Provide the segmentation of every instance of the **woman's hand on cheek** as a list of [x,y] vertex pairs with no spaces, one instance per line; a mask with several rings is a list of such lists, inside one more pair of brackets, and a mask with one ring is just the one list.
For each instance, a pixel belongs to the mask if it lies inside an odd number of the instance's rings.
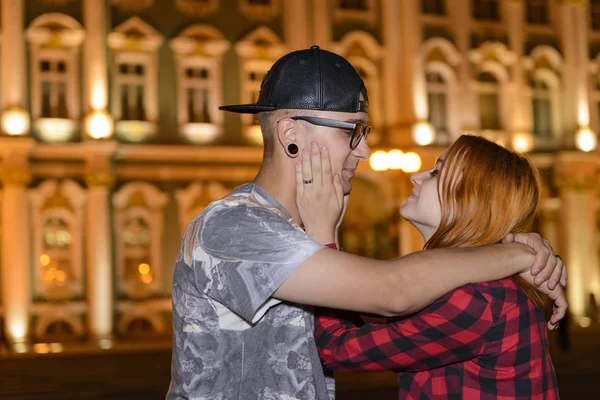
[[302,160],[296,164],[296,200],[299,212],[306,231],[312,239],[322,244],[333,243],[335,238],[335,228],[344,204],[344,199],[342,183],[339,175],[333,175],[328,150],[317,143],[313,142],[310,149],[304,149],[302,153]]

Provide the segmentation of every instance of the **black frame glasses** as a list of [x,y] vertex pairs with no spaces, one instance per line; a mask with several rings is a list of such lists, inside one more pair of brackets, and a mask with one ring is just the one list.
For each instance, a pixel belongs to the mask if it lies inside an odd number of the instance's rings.
[[356,123],[324,118],[308,116],[297,116],[293,117],[289,117],[293,120],[302,120],[314,125],[328,127],[352,130],[352,134],[349,142],[351,150],[355,150],[358,146],[363,138],[364,137],[366,141],[372,127],[368,124]]

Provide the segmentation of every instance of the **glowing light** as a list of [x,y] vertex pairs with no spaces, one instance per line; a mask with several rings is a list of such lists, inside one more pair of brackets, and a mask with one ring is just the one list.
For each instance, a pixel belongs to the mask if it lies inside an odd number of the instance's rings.
[[57,270],[55,274],[55,278],[57,281],[62,283],[66,281],[66,272],[61,270]]
[[43,118],[35,121],[35,128],[39,131],[40,135],[44,141],[53,142],[63,142],[69,140],[76,128],[76,124],[74,120],[59,118]]
[[401,150],[395,149],[391,150],[387,153],[387,161],[389,169],[396,170],[401,170],[403,165],[404,159],[404,154]]
[[142,263],[138,266],[138,270],[141,275],[147,275],[150,271],[150,266],[146,263]]
[[30,123],[29,120],[29,114],[24,110],[20,108],[17,107],[6,110],[2,115],[1,123],[3,131],[10,135],[16,136],[26,134],[29,130]]
[[404,154],[403,168],[402,169],[404,172],[411,173],[418,171],[421,167],[421,161],[420,157],[417,153],[411,152],[409,152]]
[[99,347],[103,349],[109,349],[113,347],[113,343],[111,339],[100,339],[98,342]]
[[578,149],[583,150],[581,151],[587,152],[591,151],[595,149],[597,145],[597,138],[595,133],[588,128],[582,128],[575,134],[575,143]]
[[144,283],[148,284],[152,282],[153,278],[151,274],[145,274],[147,275],[142,275],[141,279],[143,283]]
[[218,133],[217,126],[213,124],[207,123],[188,123],[183,126],[182,131],[188,140],[193,143],[198,144],[203,144],[208,143],[212,141],[217,137]]
[[513,148],[517,150],[522,152],[526,152],[530,151],[533,147],[533,138],[531,134],[524,132],[519,132],[514,134],[512,140],[512,144]]
[[389,169],[389,161],[388,154],[384,151],[379,150],[374,152],[369,159],[369,163],[371,167],[374,171],[384,171]]
[[591,319],[588,317],[583,317],[579,319],[579,325],[584,328],[586,328],[590,326],[591,324]]
[[416,143],[423,146],[431,144],[435,138],[435,129],[430,123],[426,122],[419,122],[413,125],[412,132],[412,137],[415,142]]
[[95,109],[101,109],[105,108],[107,103],[106,99],[106,95],[105,84],[104,79],[95,79],[93,83],[92,96],[92,107]]
[[22,342],[18,342],[20,343],[15,343],[13,346],[13,350],[17,353],[26,353],[28,349],[27,346],[27,344]]
[[246,128],[245,135],[248,140],[253,143],[256,144],[262,145],[263,143],[262,131],[260,127],[260,125],[251,125]]
[[114,126],[112,118],[109,114],[104,111],[94,111],[87,117],[86,124],[86,130],[88,135],[94,139],[104,139],[108,138],[112,135]]
[[49,348],[51,353],[60,353],[64,351],[64,346],[60,343],[50,343]]
[[117,121],[115,130],[120,137],[122,137],[131,142],[141,142],[148,139],[154,132],[153,126],[150,122],[146,121],[130,120]]
[[46,343],[37,343],[33,345],[33,349],[35,353],[42,354],[47,354],[50,352],[50,348],[48,344]]
[[49,265],[51,260],[49,256],[46,254],[42,254],[40,257],[40,264],[45,267]]

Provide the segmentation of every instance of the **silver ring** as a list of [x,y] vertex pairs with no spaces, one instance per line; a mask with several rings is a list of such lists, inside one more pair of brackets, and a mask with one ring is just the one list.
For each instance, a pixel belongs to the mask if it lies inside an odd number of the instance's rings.
[[304,179],[303,182],[305,184],[311,184],[313,181],[312,177],[311,179]]

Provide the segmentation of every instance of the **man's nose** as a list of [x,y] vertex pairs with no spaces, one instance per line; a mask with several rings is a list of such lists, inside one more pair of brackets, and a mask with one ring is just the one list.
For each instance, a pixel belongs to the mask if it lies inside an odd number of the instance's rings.
[[371,153],[371,150],[366,140],[363,138],[357,147],[353,151],[354,155],[358,158],[363,159],[361,160],[366,160],[370,157]]

